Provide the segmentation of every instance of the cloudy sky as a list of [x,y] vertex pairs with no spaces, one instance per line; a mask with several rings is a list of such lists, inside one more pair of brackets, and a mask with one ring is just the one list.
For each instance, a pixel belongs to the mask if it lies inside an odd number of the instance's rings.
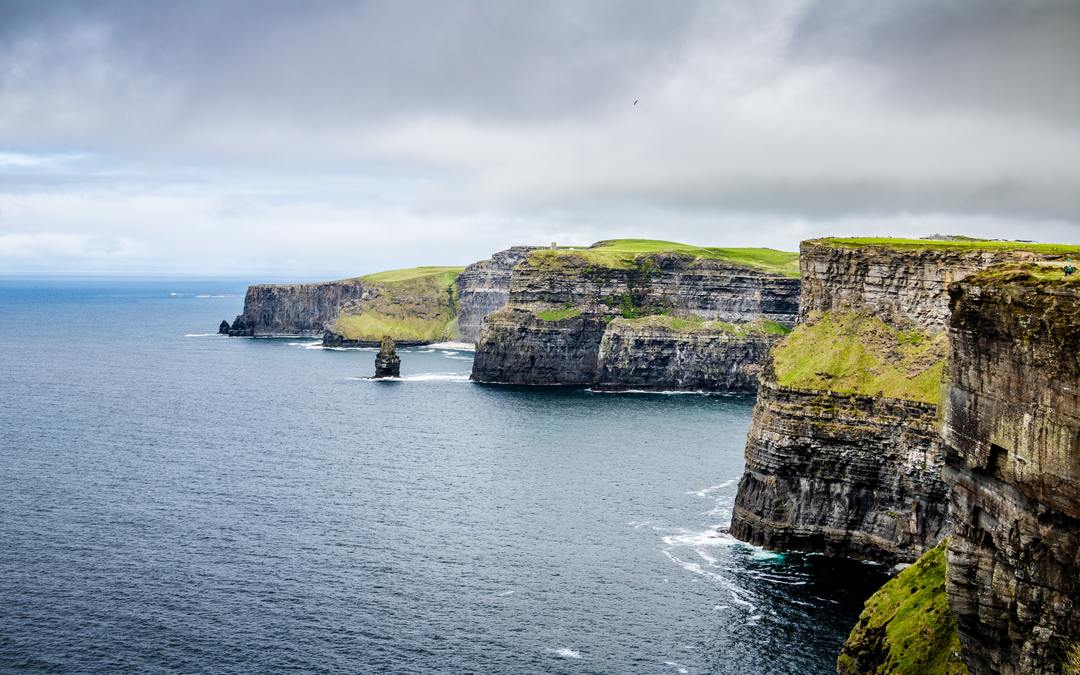
[[999,0],[617,2],[411,1],[376,2],[241,0],[178,2],[0,0],[0,273],[234,274],[323,278],[418,264],[463,264],[515,243],[586,243],[612,237],[654,237],[709,245],[795,247],[800,239],[830,234],[918,236],[938,232],[1080,243],[1080,1]]

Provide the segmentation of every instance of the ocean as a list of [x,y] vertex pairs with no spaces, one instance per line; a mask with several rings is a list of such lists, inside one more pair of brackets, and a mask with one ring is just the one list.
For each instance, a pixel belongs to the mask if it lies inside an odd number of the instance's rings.
[[814,556],[779,555],[742,544],[724,534],[743,464],[743,446],[754,402],[746,397],[606,393],[498,388],[468,382],[472,353],[454,349],[401,349],[402,381],[373,382],[374,350],[324,350],[313,339],[250,339],[217,337],[216,325],[240,312],[247,280],[26,280],[0,282],[0,670],[52,672],[179,671],[187,672],[500,673],[828,673],[865,599],[883,580],[881,567]]

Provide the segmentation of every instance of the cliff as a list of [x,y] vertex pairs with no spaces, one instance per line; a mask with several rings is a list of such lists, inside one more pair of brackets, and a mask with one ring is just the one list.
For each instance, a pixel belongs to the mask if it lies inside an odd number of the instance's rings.
[[229,325],[219,327],[219,331],[232,336],[325,336],[326,345],[342,346],[357,345],[377,346],[385,334],[404,346],[449,339],[476,342],[480,325],[487,314],[505,305],[508,297],[511,271],[534,247],[520,246],[495,253],[491,258],[464,267],[423,267],[388,271],[345,280],[303,284],[265,284],[248,287],[243,312]]
[[514,267],[523,260],[534,247],[524,246],[517,246],[495,253],[490,259],[467,265],[456,280],[458,299],[458,339],[475,344],[479,338],[481,324],[487,315],[503,307],[507,302],[509,296],[511,272]]
[[734,505],[731,532],[737,538],[769,548],[821,552],[889,563],[910,562],[937,544],[948,531],[947,487],[941,476],[944,458],[937,426],[936,406],[947,350],[948,282],[1009,259],[1056,258],[1080,250],[1076,248],[1002,242],[900,240],[817,240],[802,243],[800,263],[803,278],[799,324],[773,351],[764,371],[746,449],[746,467]]
[[889,581],[866,601],[864,609],[844,645],[837,662],[837,672],[841,675],[965,675],[968,671],[961,660],[956,621],[948,606],[945,595],[945,582],[947,570],[945,547],[943,542],[929,551]]
[[286,285],[282,284],[263,284],[250,286],[246,292],[243,312],[234,320],[229,335],[235,335],[267,337],[272,336],[320,335],[336,321],[339,308],[345,301],[362,297],[365,291],[364,285],[358,278],[330,282]]
[[472,376],[475,381],[505,384],[594,386],[613,389],[753,390],[757,369],[770,344],[786,331],[797,315],[798,282],[794,277],[795,254],[761,249],[709,249],[674,243],[642,240],[614,240],[579,249],[535,249],[512,270],[507,308],[488,316],[481,331]]
[[388,271],[360,277],[364,290],[363,294],[343,301],[325,339],[327,344],[352,344],[377,346],[385,335],[402,344],[421,344],[457,338],[455,280],[464,268],[456,267],[418,267],[408,269]]
[[964,661],[977,673],[1064,673],[1067,660],[1080,654],[1080,278],[1064,276],[1061,267],[1024,265],[991,269],[950,287],[951,302],[949,384],[944,406],[943,434],[946,447],[946,479],[952,486],[952,516],[956,523],[949,547],[948,599],[957,616]]

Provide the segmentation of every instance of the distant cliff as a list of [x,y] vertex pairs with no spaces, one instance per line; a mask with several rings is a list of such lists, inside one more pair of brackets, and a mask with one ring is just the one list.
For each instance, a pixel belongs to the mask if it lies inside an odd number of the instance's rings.
[[941,477],[944,455],[937,429],[936,403],[947,352],[948,282],[1006,260],[1061,257],[1070,248],[1000,242],[841,239],[804,242],[801,248],[802,291],[799,324],[773,351],[765,369],[746,448],[746,467],[735,502],[731,532],[737,538],[770,548],[820,552],[886,562],[911,561],[938,543],[948,530],[947,487]]
[[273,336],[321,336],[336,320],[340,306],[348,300],[361,298],[365,290],[364,284],[357,278],[338,281],[301,284],[263,284],[250,286],[246,292],[243,311],[232,323],[229,335],[268,337]]
[[952,487],[952,515],[956,527],[949,546],[948,598],[957,615],[965,662],[977,673],[1060,673],[1071,657],[1073,668],[1080,668],[1080,278],[1064,276],[1060,267],[1026,265],[994,268],[950,287],[951,300],[949,384],[944,409],[947,479]]
[[422,267],[382,272],[345,280],[300,284],[262,284],[248,287],[242,314],[220,332],[235,336],[327,336],[327,345],[376,345],[384,334],[403,345],[428,343],[441,340],[476,341],[483,317],[505,304],[509,293],[510,270],[534,247],[521,246],[498,252],[489,259],[464,267]]
[[513,269],[507,307],[488,316],[481,330],[472,376],[478,382],[529,385],[588,385],[611,389],[754,390],[759,365],[772,342],[785,333],[797,315],[798,280],[793,277],[796,255],[763,249],[707,249],[668,242],[616,239],[584,249],[535,250]]
[[478,341],[482,322],[487,315],[503,307],[509,298],[511,270],[525,258],[529,251],[536,247],[516,246],[493,254],[491,258],[467,266],[458,276],[456,281],[458,301],[458,338],[463,341],[473,343]]

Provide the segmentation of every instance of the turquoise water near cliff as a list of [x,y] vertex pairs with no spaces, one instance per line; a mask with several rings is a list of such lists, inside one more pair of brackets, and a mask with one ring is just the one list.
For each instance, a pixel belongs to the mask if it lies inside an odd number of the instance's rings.
[[247,280],[207,281],[0,281],[0,670],[98,672],[128,669],[197,672],[263,672],[289,669],[344,672],[833,673],[836,652],[881,575],[876,567],[801,556],[779,556],[736,543],[725,535],[753,401],[744,398],[515,390],[469,384],[470,353],[452,350],[401,349],[403,382],[382,383],[359,379],[373,371],[372,350],[325,351],[309,340],[254,340],[211,336],[218,322],[239,313]]

